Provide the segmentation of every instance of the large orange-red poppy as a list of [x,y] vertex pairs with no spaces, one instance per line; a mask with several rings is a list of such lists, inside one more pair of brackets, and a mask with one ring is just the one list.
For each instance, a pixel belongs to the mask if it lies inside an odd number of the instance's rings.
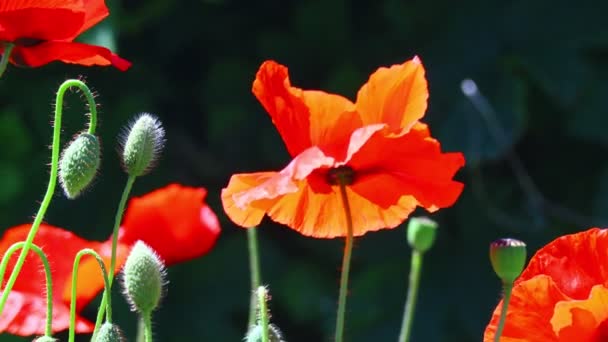
[[15,44],[10,60],[13,64],[37,67],[56,61],[88,66],[95,65],[112,65],[123,71],[130,67],[131,63],[116,55],[106,48],[75,42],[76,37],[98,23],[110,14],[103,0],[1,0],[0,5],[0,53],[4,52],[4,43],[11,43]]
[[[142,240],[158,252],[167,265],[192,259],[207,253],[214,245],[220,233],[219,220],[204,201],[206,194],[205,189],[186,187],[174,184],[130,201],[119,234],[116,271],[122,266],[133,244],[138,240]],[[95,249],[102,257],[108,268],[110,264],[111,252],[111,237],[103,242],[87,241],[64,229],[42,224],[34,241],[47,254],[52,271],[54,307],[53,331],[66,330],[69,326],[69,311],[73,260],[77,252],[84,248]],[[5,308],[0,318],[0,331],[25,336],[44,333],[46,317],[45,275],[38,256],[30,252]],[[84,257],[80,263],[77,291],[77,312],[81,311],[93,298],[103,290],[103,283],[98,265],[93,258]],[[24,241],[30,228],[29,224],[8,229],[0,241],[0,255],[4,253],[14,242]],[[77,314],[76,332],[83,333],[92,332],[94,325],[89,321]],[[6,279],[12,269],[17,257],[15,255],[9,264]]]
[[[508,342],[603,342],[608,340],[608,230],[594,228],[583,232],[560,237],[542,248],[532,257],[529,264],[515,283],[506,319],[506,323],[500,341]],[[491,320],[484,333],[484,341],[493,341],[502,305],[502,300],[494,312]]]
[[346,236],[346,222],[339,190],[334,178],[336,172],[345,172],[351,181],[346,190],[353,214],[353,232],[356,237],[379,229],[396,227],[419,205],[430,211],[453,205],[464,185],[451,179],[458,169],[464,165],[462,153],[441,153],[439,142],[431,137],[427,126],[419,121],[426,113],[428,93],[424,69],[418,57],[402,64],[378,69],[360,89],[355,104],[342,96],[315,90],[302,90],[291,85],[287,68],[273,61],[267,61],[262,64],[253,83],[253,92],[269,114],[293,159],[284,169],[278,172],[262,172],[233,175],[228,185],[222,192],[223,206],[229,217],[237,224],[244,227],[257,226],[265,215],[296,230],[304,235],[320,238]]

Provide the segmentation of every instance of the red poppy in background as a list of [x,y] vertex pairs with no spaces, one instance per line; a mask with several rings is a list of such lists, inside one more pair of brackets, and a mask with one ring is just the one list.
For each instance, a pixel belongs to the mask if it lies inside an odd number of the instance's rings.
[[[120,230],[118,247],[116,271],[121,268],[132,246],[137,240],[141,240],[157,251],[166,264],[170,265],[195,258],[205,254],[212,248],[220,233],[219,220],[204,202],[207,190],[200,188],[191,188],[174,184],[130,201]],[[44,250],[48,257],[53,277],[54,297],[53,331],[66,330],[69,326],[69,311],[73,260],[77,252],[84,248],[92,248],[100,254],[109,268],[111,255],[111,237],[103,242],[85,240],[66,230],[42,224],[34,242]],[[23,336],[43,334],[46,317],[45,277],[39,257],[30,251],[0,319],[0,331]],[[77,289],[77,312],[81,311],[91,300],[103,290],[103,282],[98,265],[93,258],[85,257],[81,261]],[[24,241],[30,228],[30,224],[9,228],[0,241],[0,250],[2,254],[15,242]],[[76,333],[88,333],[93,331],[94,324],[77,314]],[[15,255],[9,264],[6,280],[17,258]]]
[[[608,230],[595,228],[582,232],[560,237],[540,249],[531,259],[529,264],[515,283],[503,333],[500,340],[506,342],[603,342],[608,340]],[[491,320],[484,333],[484,341],[493,341],[502,305],[502,300],[494,312]]]
[[108,16],[109,12],[103,0],[1,0],[0,5],[0,53],[4,52],[4,43],[11,43],[15,45],[9,60],[14,64],[36,67],[57,61],[88,66],[97,65],[105,66],[112,65],[125,72],[132,64],[121,58],[106,48],[75,42],[75,38]]
[[439,142],[431,137],[427,126],[419,121],[426,111],[428,94],[424,68],[419,59],[415,58],[400,65],[378,69],[360,89],[355,103],[339,95],[313,90],[304,90],[291,86],[287,68],[273,61],[264,62],[257,73],[253,86],[253,92],[269,114],[293,159],[284,169],[278,172],[263,172],[233,175],[228,185],[222,192],[224,210],[236,224],[246,227],[256,226],[266,214],[276,221],[292,228],[304,235],[320,238],[346,236],[346,222],[339,190],[333,177],[337,171],[345,173],[351,181],[346,188],[353,214],[353,232],[356,237],[379,229],[397,227],[419,205],[430,211],[452,205],[461,193],[463,184],[451,180],[457,170],[465,164],[461,153],[441,153]]

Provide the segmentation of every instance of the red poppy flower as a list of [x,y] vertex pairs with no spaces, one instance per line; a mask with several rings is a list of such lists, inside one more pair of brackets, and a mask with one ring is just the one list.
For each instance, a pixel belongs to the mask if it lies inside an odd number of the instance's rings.
[[53,61],[57,61],[88,66],[95,65],[112,65],[123,71],[130,67],[131,63],[121,58],[106,48],[75,42],[76,37],[108,16],[109,12],[103,0],[2,0],[0,4],[0,53],[4,51],[4,43],[15,43],[10,59],[13,64],[35,67],[41,66]]
[[[216,216],[204,202],[206,191],[201,188],[191,188],[174,184],[130,201],[123,224],[120,229],[116,270],[122,266],[133,244],[138,240],[142,240],[158,252],[168,265],[196,258],[208,252],[214,244],[220,232],[219,222]],[[54,291],[53,331],[68,330],[73,259],[78,251],[84,248],[92,248],[100,254],[109,268],[111,255],[111,237],[104,242],[87,241],[66,230],[43,224],[34,240],[47,254],[52,271]],[[30,252],[3,313],[0,317],[0,331],[23,336],[43,334],[46,316],[45,276],[43,272],[42,264],[34,253]],[[81,261],[77,289],[77,312],[81,311],[93,298],[103,290],[103,282],[96,262],[93,258],[85,257]],[[25,240],[31,225],[22,225],[8,229],[0,241],[0,253],[4,253],[13,243]],[[77,316],[76,333],[91,333],[95,325],[83,317]],[[7,272],[7,279],[17,257],[14,255]]]
[[320,238],[329,238],[347,235],[339,188],[331,178],[336,170],[348,173],[352,181],[346,188],[353,214],[354,236],[360,236],[369,231],[397,227],[418,205],[432,211],[453,205],[464,185],[451,179],[464,163],[462,153],[441,153],[439,142],[431,137],[428,127],[419,121],[426,111],[428,92],[422,64],[417,57],[400,65],[378,69],[359,91],[355,103],[341,96],[313,90],[304,90],[291,86],[287,68],[273,61],[263,63],[253,84],[253,92],[269,114],[294,159],[280,172],[263,172],[233,175],[228,185],[222,192],[223,206],[229,217],[238,225],[249,227],[259,224],[265,214],[305,235]]
[[[595,228],[587,231],[560,237],[539,250],[534,256],[514,286],[501,341],[510,342],[547,342],[556,341],[599,342],[608,341],[608,252],[608,230]],[[484,335],[484,341],[493,341],[502,305],[501,301],[496,309]]]

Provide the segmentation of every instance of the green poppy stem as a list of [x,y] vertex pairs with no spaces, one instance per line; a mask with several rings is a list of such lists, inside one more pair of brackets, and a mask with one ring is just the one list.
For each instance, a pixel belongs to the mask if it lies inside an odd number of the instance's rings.
[[9,62],[11,53],[14,47],[14,44],[10,43],[6,43],[4,48],[4,52],[0,60],[0,78],[2,77],[7,68],[7,66]]
[[143,314],[142,313],[142,318],[144,326],[144,330],[145,342],[152,342],[153,338],[152,337],[152,327],[151,316],[151,312]]
[[80,259],[85,255],[92,255],[97,261],[101,270],[104,283],[104,294],[107,293],[106,314],[106,320],[108,323],[112,323],[111,298],[109,279],[104,262],[100,255],[92,249],[86,248],[78,252],[75,257],[73,266],[71,288],[70,318],[69,335],[69,342],[74,342],[75,334],[75,328],[76,304],[77,284]]
[[256,292],[261,283],[261,277],[259,255],[258,248],[257,227],[252,227],[247,230],[248,247],[250,266],[251,282],[249,315],[248,320],[248,329],[256,324],[256,304],[257,300],[256,296]]
[[35,236],[43,219],[52,199],[55,189],[57,181],[59,157],[62,113],[64,96],[67,90],[73,87],[76,87],[83,92],[87,100],[90,112],[88,134],[95,134],[97,118],[97,111],[94,97],[86,84],[79,80],[72,79],[64,82],[59,88],[56,96],[51,161],[50,177],[46,192],[42,201],[40,207],[28,234],[23,247],[11,274],[0,298],[0,315],[2,314],[9,295],[25,262],[26,256],[33,242]]
[[339,186],[344,210],[346,217],[346,223],[347,233],[342,265],[342,271],[341,275],[338,306],[335,333],[335,342],[343,342],[346,301],[348,286],[350,265],[353,245],[353,227],[351,210],[346,190],[346,183],[344,179],[340,178]]
[[262,342],[270,342],[269,327],[269,317],[267,305],[267,299],[268,295],[266,287],[261,286],[256,290],[256,294],[259,310],[259,324],[262,330]]
[[[53,287],[52,276],[47,256],[37,245],[33,244],[32,243],[31,248],[40,258],[43,264],[45,273],[46,281],[47,309],[45,331],[45,336],[50,337],[52,336],[53,301]],[[23,248],[26,242],[21,242],[13,243],[5,253],[0,264],[0,284],[4,282],[4,278],[8,263],[16,250]]]
[[[116,264],[116,260],[118,237],[118,232],[126,204],[128,198],[137,176],[129,176],[128,178],[123,191],[115,217],[112,239],[112,248],[111,263],[109,273],[109,285],[110,291],[112,286]],[[102,323],[106,303],[109,299],[105,292],[104,292],[97,315],[95,328],[92,337],[92,341],[95,341],[98,331]]]
[[496,331],[494,337],[494,342],[499,342],[503,331],[506,320],[507,313],[512,291],[513,283],[504,283],[503,286],[504,292],[503,303],[499,320]]
[[403,321],[398,342],[405,342],[409,341],[413,320],[417,298],[418,288],[419,290],[420,277],[422,266],[422,259],[423,253],[415,249],[412,249],[411,264],[407,297],[404,309]]

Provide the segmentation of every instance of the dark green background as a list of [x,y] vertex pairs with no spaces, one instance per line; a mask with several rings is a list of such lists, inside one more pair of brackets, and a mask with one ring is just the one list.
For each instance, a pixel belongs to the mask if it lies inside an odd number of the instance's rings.
[[[464,151],[468,165],[456,176],[467,185],[457,204],[432,216],[442,224],[437,242],[426,258],[412,341],[479,341],[499,296],[499,281],[493,276],[487,257],[488,243],[499,237],[512,236],[527,241],[531,251],[562,234],[608,222],[608,48],[607,1],[332,1],[110,0],[112,16],[82,38],[86,41],[112,46],[135,65],[126,74],[111,68],[87,68],[57,63],[37,69],[22,69],[10,66],[0,85],[0,206],[0,225],[5,228],[31,221],[47,183],[53,94],[63,79],[82,76],[99,94],[101,108],[99,133],[105,146],[102,170],[92,189],[77,201],[67,201],[58,190],[45,221],[73,230],[90,239],[107,239],[124,180],[115,149],[120,129],[139,111],[155,112],[165,124],[168,142],[158,169],[135,183],[134,194],[140,195],[173,181],[210,189],[208,201],[222,221],[223,232],[214,250],[208,256],[170,268],[168,295],[154,317],[156,341],[240,341],[246,327],[249,279],[245,232],[231,223],[223,213],[218,195],[232,173],[281,169],[290,159],[277,131],[249,90],[258,66],[268,58],[289,65],[293,85],[339,93],[353,99],[359,87],[377,67],[399,63],[418,54],[426,67],[430,90],[430,105],[425,120],[446,151]],[[343,240],[312,240],[265,219],[259,231],[264,283],[270,285],[272,320],[282,328],[288,341],[328,341],[332,340]],[[347,341],[396,341],[405,297],[410,252],[403,227],[368,234],[355,242],[347,319]],[[489,124],[459,89],[463,78],[474,78],[492,109]],[[68,97],[63,142],[84,125],[79,96]],[[135,333],[135,318],[119,295],[115,297],[115,318],[132,340]],[[535,184],[522,186],[524,177],[530,177]],[[94,317],[94,306],[85,315]],[[3,334],[1,341],[15,340]]]

